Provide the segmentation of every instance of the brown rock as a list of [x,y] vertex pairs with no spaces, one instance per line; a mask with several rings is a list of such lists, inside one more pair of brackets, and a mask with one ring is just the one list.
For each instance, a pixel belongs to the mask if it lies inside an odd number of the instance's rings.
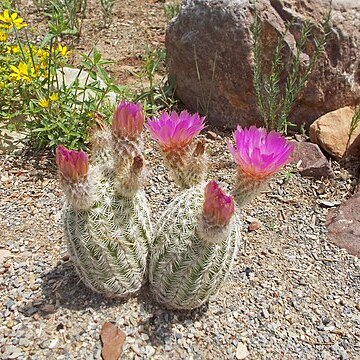
[[291,163],[298,164],[298,169],[301,175],[307,177],[316,179],[327,178],[331,178],[335,176],[331,168],[330,164],[322,152],[318,145],[308,142],[295,142],[295,148],[290,161]]
[[[190,110],[207,114],[207,119],[212,125],[233,128],[238,124],[245,126],[260,122],[254,93],[252,67],[253,63],[251,25],[254,20],[249,0],[187,0],[180,13],[169,25],[166,36],[166,46],[168,57],[168,67],[170,76],[176,78],[177,88],[177,95]],[[333,110],[349,105],[354,105],[360,99],[359,67],[360,19],[358,15],[360,11],[360,2],[356,0],[334,0],[331,30],[332,36],[326,48],[326,52],[317,64],[304,92],[295,107],[290,120],[298,124],[309,124],[321,115]],[[258,0],[257,5],[263,28],[264,59],[270,59],[280,33],[284,31],[287,22],[292,21],[296,24],[302,24],[305,18],[313,21],[315,28],[314,33],[319,33],[319,25],[327,12],[329,0]],[[295,40],[299,35],[300,28],[295,26],[286,39],[287,45],[284,50],[287,62],[295,48]],[[305,50],[309,53],[313,47],[309,43]],[[308,54],[301,54],[304,61],[309,58]]]
[[259,221],[255,219],[255,220],[252,221],[248,226],[248,231],[250,232],[258,230],[261,226],[261,225],[260,221]]
[[328,230],[328,239],[332,242],[340,247],[345,248],[351,254],[360,257],[360,214],[359,210],[360,206],[360,189],[351,198],[347,200],[335,210],[328,214],[326,223]]
[[349,140],[350,124],[355,113],[354,108],[349,107],[345,107],[328,113],[317,119],[309,128],[309,133],[311,141],[319,145],[323,149],[338,160],[344,157],[345,154],[349,155],[353,155],[352,153],[358,145],[357,143],[360,142],[360,126],[357,127]]
[[101,355],[103,360],[118,360],[122,353],[122,349],[126,336],[124,332],[115,325],[109,322],[105,322],[102,327],[100,334],[100,338],[102,343],[102,351]]

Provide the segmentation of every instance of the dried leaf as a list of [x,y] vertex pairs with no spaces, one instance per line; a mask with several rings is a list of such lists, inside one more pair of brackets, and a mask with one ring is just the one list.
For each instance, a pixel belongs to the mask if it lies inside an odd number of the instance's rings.
[[122,349],[126,336],[126,334],[115,325],[109,322],[105,322],[102,327],[100,334],[100,338],[102,343],[102,351],[101,355],[103,360],[117,360],[121,357]]

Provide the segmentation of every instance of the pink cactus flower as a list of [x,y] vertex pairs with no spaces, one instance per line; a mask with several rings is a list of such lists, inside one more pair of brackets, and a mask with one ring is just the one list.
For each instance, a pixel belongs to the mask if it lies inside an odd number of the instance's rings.
[[275,173],[288,161],[289,157],[293,151],[294,146],[288,142],[283,136],[275,131],[268,132],[263,128],[257,128],[256,126],[252,126],[248,129],[238,126],[233,135],[236,145],[236,149],[230,142],[228,145],[229,149],[232,154],[240,172],[245,176],[259,180],[264,180]]
[[83,151],[79,151],[69,150],[62,145],[59,145],[56,150],[56,161],[59,169],[63,177],[68,180],[75,181],[81,178],[85,178],[87,176],[89,164],[88,158],[88,154]]
[[232,196],[226,195],[216,182],[212,180],[207,185],[205,189],[205,196],[203,210],[203,215],[207,221],[208,221],[212,224],[221,225],[223,226],[228,224],[235,210],[234,206],[234,202]]
[[131,139],[135,139],[141,134],[144,125],[145,119],[141,103],[134,103],[123,101],[116,107],[114,114],[112,123],[112,127],[114,134],[121,138],[127,137]]
[[146,127],[150,132],[153,137],[160,145],[163,151],[169,151],[182,149],[191,143],[194,137],[199,134],[201,130],[205,127],[204,123],[205,117],[200,117],[199,114],[190,115],[187,111],[182,111],[179,116],[174,110],[171,114],[164,112],[158,118],[154,117],[148,121]]

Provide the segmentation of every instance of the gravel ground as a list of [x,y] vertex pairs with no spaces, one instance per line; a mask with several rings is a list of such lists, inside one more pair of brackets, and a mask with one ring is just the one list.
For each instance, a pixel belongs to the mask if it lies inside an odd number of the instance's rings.
[[[334,164],[336,180],[324,182],[305,179],[289,168],[272,181],[268,189],[242,211],[243,227],[241,249],[231,276],[221,291],[206,306],[191,312],[167,311],[153,301],[145,287],[140,296],[124,302],[105,299],[87,289],[78,278],[66,253],[60,221],[62,194],[58,184],[52,155],[35,156],[24,154],[17,157],[0,157],[0,172],[0,355],[2,359],[99,359],[101,350],[99,335],[102,324],[106,321],[113,321],[127,334],[122,359],[255,359],[360,359],[360,260],[327,242],[324,222],[330,206],[335,206],[347,196],[353,184],[347,173]],[[156,218],[178,190],[169,179],[154,143],[147,139],[145,155],[152,170],[147,189],[147,194]],[[234,167],[229,154],[225,149],[229,134],[206,132],[210,157],[210,178],[230,183]],[[255,219],[260,223],[260,228],[250,232],[248,226]]]

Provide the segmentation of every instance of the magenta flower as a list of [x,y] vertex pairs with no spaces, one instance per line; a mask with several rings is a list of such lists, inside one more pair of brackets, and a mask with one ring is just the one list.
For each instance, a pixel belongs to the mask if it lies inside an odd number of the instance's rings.
[[236,148],[230,143],[228,145],[230,151],[242,174],[255,179],[262,180],[269,177],[280,169],[287,161],[293,150],[294,146],[288,142],[283,136],[275,131],[268,132],[263,128],[257,128],[256,126],[252,126],[248,129],[243,129],[239,125],[233,135],[235,140]]
[[204,203],[203,210],[203,216],[209,223],[223,226],[228,224],[235,211],[233,197],[226,195],[216,182],[212,180],[207,185],[205,189]]
[[62,145],[59,145],[56,150],[56,161],[59,169],[63,177],[69,180],[75,181],[80,178],[84,178],[87,176],[89,163],[88,160],[88,154],[83,151],[79,151],[69,150]]
[[112,123],[112,127],[114,134],[121,138],[127,137],[128,138],[134,139],[139,136],[143,129],[145,119],[141,103],[134,103],[123,101],[116,107],[114,114]]
[[159,118],[154,117],[148,121],[146,127],[150,132],[153,137],[160,145],[163,151],[170,151],[184,148],[191,143],[194,137],[199,134],[201,130],[205,128],[204,121],[205,117],[200,117],[199,114],[190,115],[187,111],[182,111],[179,116],[174,110],[170,115],[164,111]]

